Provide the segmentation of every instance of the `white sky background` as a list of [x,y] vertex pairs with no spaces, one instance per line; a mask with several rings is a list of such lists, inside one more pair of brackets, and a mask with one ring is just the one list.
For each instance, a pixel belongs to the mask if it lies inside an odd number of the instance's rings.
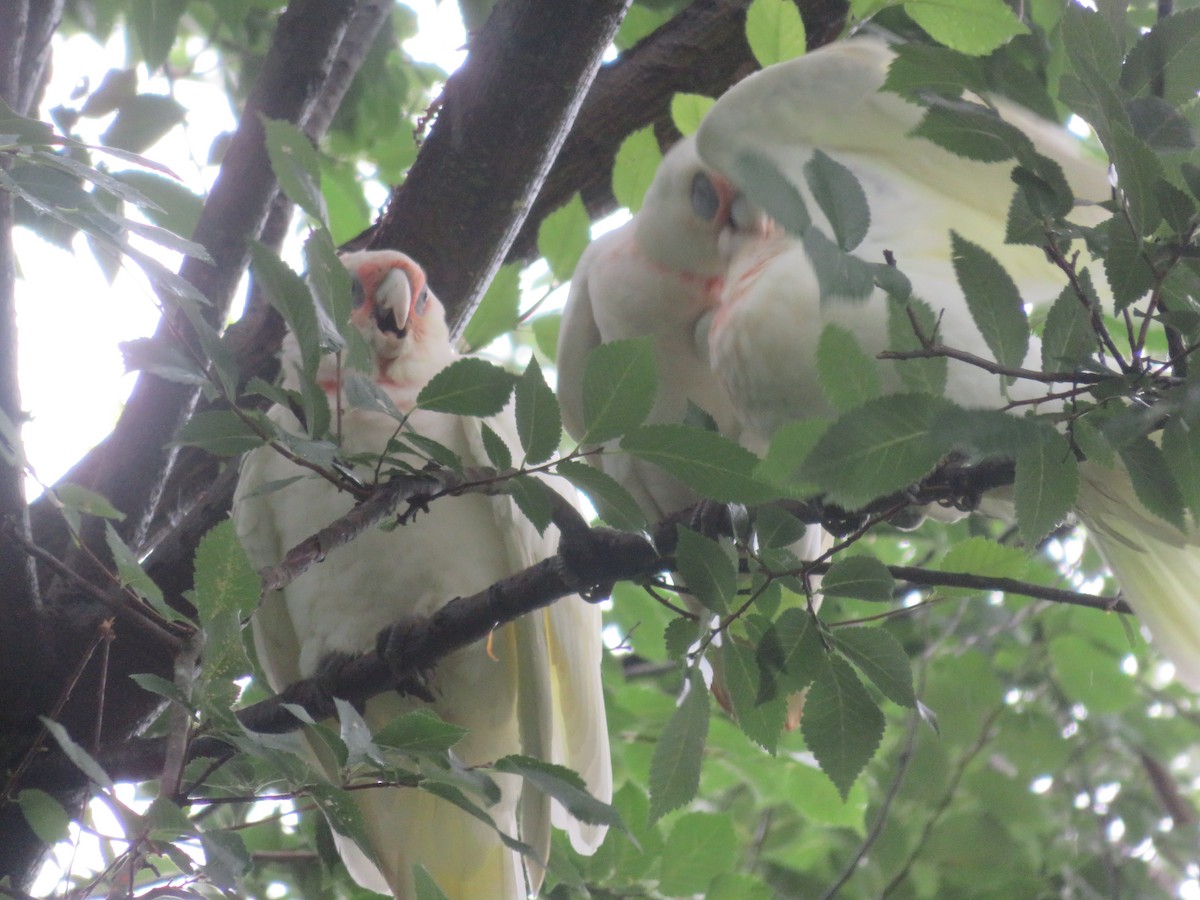
[[[27,455],[41,482],[51,485],[110,431],[137,377],[125,374],[118,342],[152,334],[159,316],[154,294],[136,266],[130,262],[111,287],[103,277],[83,236],[76,237],[74,255],[51,245],[25,229],[15,229],[14,241],[21,272],[16,288],[20,350],[19,359],[23,407],[32,417],[23,430]],[[214,137],[235,127],[235,117],[215,79],[212,87],[189,78],[175,83],[175,96],[189,111],[186,129],[176,129],[143,154],[170,167],[194,192],[206,191],[217,169],[202,166]],[[86,78],[94,90],[108,70],[125,65],[124,43],[117,38],[102,47],[83,35],[54,44],[53,75],[40,116],[49,121],[48,109],[68,102],[73,89]],[[419,18],[419,36],[405,43],[405,49],[420,61],[436,63],[449,73],[463,61],[465,37],[456,3],[445,0],[406,0]],[[79,120],[80,136],[95,143],[112,118]],[[146,79],[142,70],[138,87],[144,92],[167,93],[166,79]],[[211,56],[196,67],[201,74],[216,63]],[[163,252],[163,259],[176,268],[179,258]],[[113,169],[128,167],[114,160]]]

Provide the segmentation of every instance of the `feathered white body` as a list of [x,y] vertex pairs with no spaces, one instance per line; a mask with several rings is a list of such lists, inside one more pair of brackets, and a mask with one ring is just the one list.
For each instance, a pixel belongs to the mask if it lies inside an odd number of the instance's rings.
[[[358,653],[374,648],[377,631],[405,617],[429,615],[455,597],[469,595],[556,552],[557,533],[552,527],[541,536],[508,498],[470,495],[436,501],[413,521],[390,532],[371,529],[281,590],[267,594],[253,621],[256,649],[272,688],[312,675],[329,652]],[[495,631],[490,653],[481,643],[452,654],[439,663],[430,680],[437,715],[470,731],[453,752],[467,766],[484,765],[513,752],[561,763],[581,772],[595,797],[611,798],[611,767],[600,677],[600,610],[571,597]],[[386,788],[354,791],[379,869],[351,841],[339,838],[339,848],[352,874],[364,886],[402,898],[413,897],[412,865],[423,864],[449,898],[523,898],[541,882],[541,868],[530,864],[528,888],[520,856],[502,845],[494,829],[421,789]],[[365,287],[367,300],[353,316],[374,354],[375,378],[401,412],[411,412],[407,427],[450,448],[469,465],[487,465],[479,420],[413,409],[416,395],[431,377],[455,359],[439,302],[424,291],[424,273],[400,253],[354,253],[342,259]],[[238,532],[253,562],[260,567],[277,564],[290,548],[351,509],[352,499],[267,447],[246,456],[233,512]],[[548,799],[511,776],[499,775],[502,799],[488,810],[499,830],[528,842],[545,859],[551,815]],[[397,420],[383,413],[348,408],[342,419],[342,450],[348,454],[381,454],[397,430]],[[425,702],[390,692],[368,702],[365,717],[374,729],[406,711],[429,707]],[[583,825],[556,808],[553,816],[581,852],[592,852],[603,838],[604,829]],[[488,423],[519,453],[515,424],[508,411]],[[296,352],[291,336],[284,352],[285,383],[295,380]],[[330,392],[337,391],[338,372],[327,359],[317,375]],[[268,414],[286,429],[301,431],[290,411],[276,407]],[[266,484],[303,475],[280,490],[258,493]],[[378,310],[390,304],[395,316],[382,327]]]
[[[855,38],[751,75],[720,98],[698,132],[698,146],[703,160],[753,196],[753,186],[737,184],[738,160],[749,152],[769,159],[802,193],[819,228],[834,234],[808,191],[804,168],[817,148],[854,172],[866,194],[872,221],[856,256],[879,263],[888,249],[918,295],[940,315],[938,336],[942,344],[991,359],[957,282],[952,261],[950,229],[991,252],[1014,279],[1026,304],[1047,305],[1064,287],[1064,278],[1039,247],[1004,244],[1006,222],[1015,187],[1009,176],[1015,163],[981,163],[962,158],[907,134],[921,117],[919,108],[880,90],[893,53],[880,41]],[[809,254],[799,242],[777,231],[759,242],[743,246],[733,260],[708,339],[712,363],[733,396],[744,426],[770,434],[786,421],[827,412],[815,364],[817,342],[825,325],[836,323],[853,332],[863,350],[872,356],[887,348],[887,299],[879,289],[864,301],[821,296]],[[1180,532],[1153,516],[1138,502],[1126,473],[1083,465],[1078,511],[1121,583],[1125,595],[1184,681],[1200,689],[1200,531]],[[1078,142],[1061,127],[999,99],[995,103],[1006,120],[1024,130],[1041,153],[1059,162],[1078,200],[1099,202],[1110,194],[1105,164],[1086,158]],[[1019,383],[1004,395],[999,378],[967,363],[949,361],[946,396],[965,407],[996,407],[1015,397],[1036,398],[1042,389]],[[1090,225],[1104,214],[1084,206],[1074,214]],[[1034,339],[1027,365],[1041,357]],[[899,388],[894,372],[888,390]]]
[[[697,340],[697,333],[707,333],[707,317],[717,305],[729,256],[729,198],[724,184],[713,185],[715,204],[711,218],[702,217],[692,206],[693,182],[705,172],[688,137],[668,151],[639,211],[628,223],[592,241],[576,267],[561,327],[558,352],[558,391],[565,429],[577,440],[584,435],[582,384],[587,356],[594,347],[614,340],[651,336],[660,380],[649,423],[682,423],[690,402],[712,416],[721,432],[737,436],[738,421],[727,391],[709,367],[703,342]],[[632,493],[651,523],[695,503],[700,497],[657,467],[614,452],[601,456],[600,466]]]

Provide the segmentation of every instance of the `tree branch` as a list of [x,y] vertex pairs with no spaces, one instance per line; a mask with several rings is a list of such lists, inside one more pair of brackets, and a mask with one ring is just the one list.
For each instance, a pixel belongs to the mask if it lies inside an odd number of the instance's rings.
[[445,307],[452,330],[466,321],[506,255],[569,130],[630,0],[576,0],[570,3],[547,3],[542,0],[501,0],[473,41],[467,61],[447,82],[440,103],[440,113],[405,182],[395,190],[370,246],[401,248],[421,262]]

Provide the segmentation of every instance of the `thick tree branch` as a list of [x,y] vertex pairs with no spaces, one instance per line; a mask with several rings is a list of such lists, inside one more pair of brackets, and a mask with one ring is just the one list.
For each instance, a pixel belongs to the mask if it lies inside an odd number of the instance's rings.
[[400,248],[422,262],[445,307],[452,328],[469,316],[506,255],[563,142],[630,0],[577,0],[571,3],[548,3],[543,0],[500,0],[484,27],[474,38],[467,61],[449,80],[442,95],[438,118],[406,180],[395,192],[370,246]]

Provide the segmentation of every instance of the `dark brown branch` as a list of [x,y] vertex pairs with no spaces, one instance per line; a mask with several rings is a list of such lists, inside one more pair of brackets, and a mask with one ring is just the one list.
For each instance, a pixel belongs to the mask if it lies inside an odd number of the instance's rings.
[[401,248],[423,264],[445,307],[452,328],[469,316],[506,255],[569,130],[630,0],[576,0],[570,3],[548,3],[543,0],[500,0],[482,30],[473,38],[467,62],[450,78],[441,97],[439,116],[404,184],[394,194],[370,246]]
[[925,347],[908,351],[881,351],[875,358],[883,360],[908,360],[938,358],[946,358],[964,362],[993,374],[1035,381],[1041,383],[1064,383],[1095,384],[1110,380],[1115,376],[1104,373],[1092,373],[1077,371],[1045,372],[1017,367],[1004,366],[992,360],[937,343],[932,343]]

